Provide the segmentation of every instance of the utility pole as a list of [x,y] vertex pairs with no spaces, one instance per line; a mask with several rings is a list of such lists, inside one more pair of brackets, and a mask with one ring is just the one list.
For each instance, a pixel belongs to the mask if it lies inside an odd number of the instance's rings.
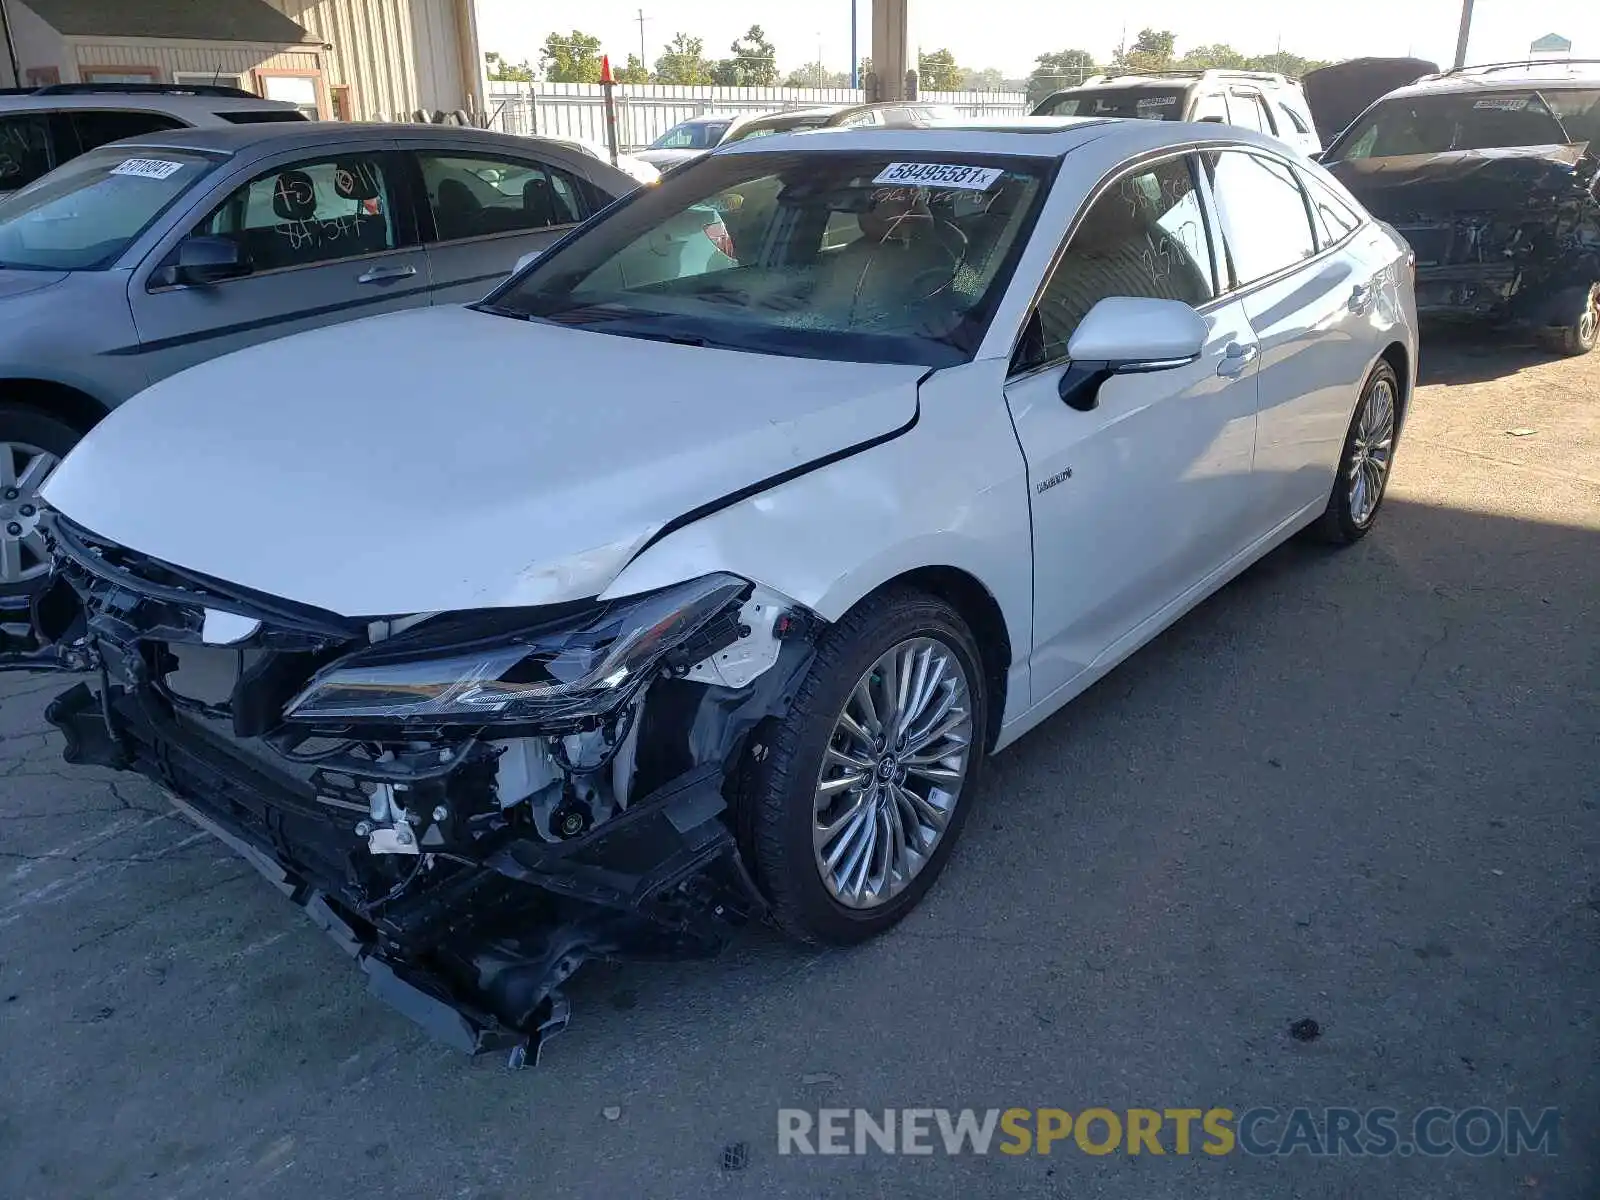
[[1474,0],[1462,0],[1462,11],[1454,63],[1454,67],[1458,69],[1466,65],[1466,60],[1473,10]]
[[640,36],[640,64],[648,70],[647,62],[646,51],[645,25],[646,18],[642,8],[638,10],[637,22],[639,26]]
[[852,89],[859,89],[861,85],[859,74],[859,67],[860,63],[857,42],[857,7],[856,0],[851,0],[850,13],[850,76]]

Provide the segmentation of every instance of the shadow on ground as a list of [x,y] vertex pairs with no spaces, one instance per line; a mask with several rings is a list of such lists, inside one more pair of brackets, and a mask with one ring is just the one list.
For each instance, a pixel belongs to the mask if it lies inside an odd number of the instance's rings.
[[[1600,897],[1595,886],[1600,537],[1594,529],[1516,520],[1392,499],[1374,536],[1342,553],[1296,542],[1270,556],[997,761],[962,843],[926,906],[880,942],[847,952],[803,953],[757,931],[712,963],[590,967],[573,986],[574,1024],[532,1072],[443,1052],[370,998],[339,952],[239,862],[163,815],[152,792],[125,778],[61,773],[39,714],[52,689],[30,679],[0,707],[0,831],[1,1193],[9,1197],[865,1196],[1590,1197],[1597,1193],[1595,997],[1600,994]],[[1048,1158],[794,1158],[775,1153],[779,1106],[1280,1107],[1559,1106],[1566,1115],[1559,1157],[1271,1159],[1172,1155],[1092,1158],[1065,1146]],[[1310,1016],[1323,1032],[1311,1043],[1288,1037],[1289,1024]]]

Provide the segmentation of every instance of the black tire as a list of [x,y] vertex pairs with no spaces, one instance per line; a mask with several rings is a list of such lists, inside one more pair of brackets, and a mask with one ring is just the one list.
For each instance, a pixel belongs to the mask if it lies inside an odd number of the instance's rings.
[[[1386,361],[1380,361],[1372,370],[1364,384],[1348,428],[1336,475],[1325,511],[1310,528],[1312,535],[1329,544],[1342,546],[1352,544],[1365,537],[1374,525],[1386,494],[1389,477],[1392,473],[1393,453],[1398,441],[1402,391],[1396,373]],[[1352,512],[1349,481],[1356,451],[1357,431],[1371,396],[1379,384],[1386,384],[1394,400],[1396,424],[1391,438],[1390,467],[1383,478],[1383,489],[1365,522],[1358,522]]]
[[[961,831],[983,773],[989,701],[980,652],[966,623],[950,604],[919,591],[898,588],[870,598],[822,633],[813,663],[783,721],[772,730],[759,763],[754,763],[741,821],[744,845],[777,924],[790,936],[805,943],[851,945],[868,939],[892,927],[915,906],[941,871]],[[901,891],[874,909],[854,909],[837,902],[824,884],[813,851],[814,795],[823,757],[837,720],[858,680],[891,648],[915,636],[935,638],[954,654],[967,677],[973,730],[966,775],[943,834],[926,862]]]
[[[62,458],[82,439],[83,433],[62,419],[23,405],[0,402],[0,444],[26,445]],[[49,578],[46,574],[37,578],[9,584],[0,579],[0,596],[29,595],[43,588]]]
[[1572,324],[1547,330],[1545,340],[1550,348],[1566,356],[1578,357],[1592,352],[1600,342],[1600,283],[1595,283],[1585,298],[1584,306],[1576,315]]

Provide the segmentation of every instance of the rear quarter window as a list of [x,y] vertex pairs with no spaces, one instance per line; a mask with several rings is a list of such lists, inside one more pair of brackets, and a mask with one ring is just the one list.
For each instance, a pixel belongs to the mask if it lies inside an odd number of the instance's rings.
[[229,110],[219,111],[214,114],[229,123],[242,124],[273,123],[291,121],[308,121],[308,117],[299,111],[253,110]]

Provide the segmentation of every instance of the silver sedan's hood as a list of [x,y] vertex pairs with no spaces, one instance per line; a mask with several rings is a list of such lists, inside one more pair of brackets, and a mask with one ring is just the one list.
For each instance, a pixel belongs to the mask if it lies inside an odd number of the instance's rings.
[[598,594],[663,525],[757,483],[910,424],[922,367],[806,360],[699,348],[555,327],[451,307],[374,318],[256,346],[170,377],[116,410],[67,457],[43,490],[47,503],[95,534],[178,566],[348,617],[562,602]]
[[0,268],[0,301],[28,294],[58,283],[67,278],[68,273],[64,271],[26,270]]

